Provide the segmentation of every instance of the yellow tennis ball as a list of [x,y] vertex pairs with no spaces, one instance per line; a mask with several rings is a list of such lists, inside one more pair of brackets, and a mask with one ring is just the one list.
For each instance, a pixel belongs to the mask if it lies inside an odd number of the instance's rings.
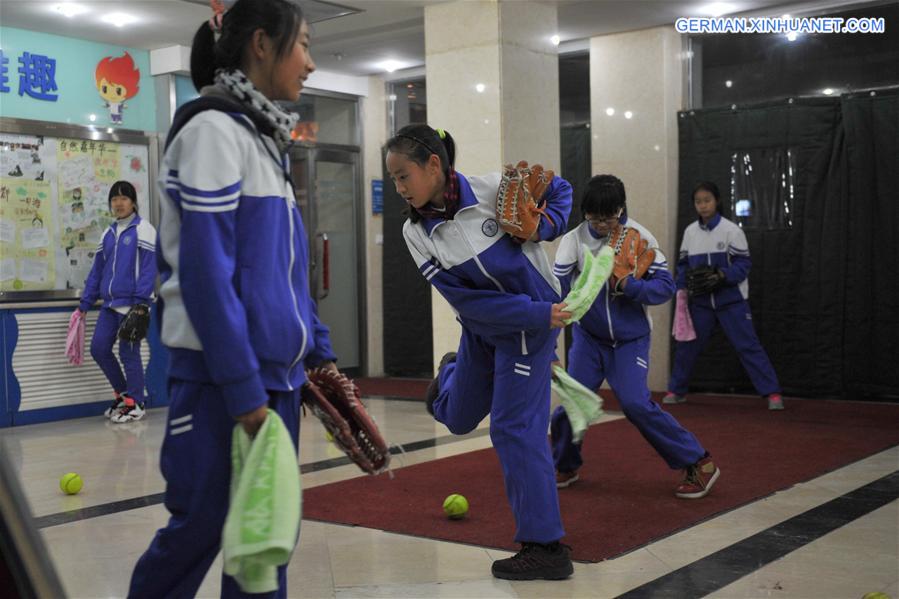
[[77,494],[82,488],[83,482],[80,476],[76,473],[67,473],[61,477],[59,484],[62,491],[68,495]]
[[466,498],[459,494],[451,494],[444,500],[443,507],[445,514],[451,519],[462,519],[467,513],[469,508],[469,504]]
[[882,592],[869,592],[864,595],[861,599],[891,599],[890,596]]

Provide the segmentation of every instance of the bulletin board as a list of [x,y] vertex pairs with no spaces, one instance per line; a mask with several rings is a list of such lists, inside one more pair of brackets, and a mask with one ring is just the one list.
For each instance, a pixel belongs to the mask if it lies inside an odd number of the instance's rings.
[[98,138],[32,135],[0,132],[0,297],[10,300],[29,292],[48,292],[81,289],[104,232],[113,220],[108,208],[108,194],[111,183],[126,179],[137,189],[139,210],[148,215],[150,186],[149,145]]

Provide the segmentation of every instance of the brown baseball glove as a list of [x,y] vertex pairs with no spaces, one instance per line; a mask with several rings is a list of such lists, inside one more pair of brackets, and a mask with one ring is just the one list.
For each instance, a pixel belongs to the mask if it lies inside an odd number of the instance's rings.
[[554,176],[554,171],[546,170],[539,164],[531,166],[525,161],[520,161],[516,166],[505,165],[497,196],[496,219],[501,229],[520,241],[527,241],[532,237],[540,223],[541,216],[545,216],[543,197]]
[[390,454],[387,444],[374,421],[367,413],[360,399],[360,392],[357,386],[343,374],[328,369],[318,368],[307,371],[308,384],[302,389],[302,400],[333,437],[335,444],[346,453],[349,458],[368,474],[377,474],[387,469],[390,461]]
[[620,282],[628,276],[641,279],[655,259],[655,250],[648,247],[649,241],[642,238],[637,229],[620,225],[612,232],[609,244],[615,254],[613,270],[609,283],[613,293],[617,295],[623,293],[620,287]]

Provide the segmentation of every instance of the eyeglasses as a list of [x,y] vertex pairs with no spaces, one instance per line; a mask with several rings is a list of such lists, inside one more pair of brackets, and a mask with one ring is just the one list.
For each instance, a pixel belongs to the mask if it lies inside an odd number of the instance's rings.
[[619,211],[618,214],[612,217],[596,219],[586,219],[589,225],[594,226],[607,225],[605,226],[611,227],[615,226],[619,222],[622,212],[623,211]]

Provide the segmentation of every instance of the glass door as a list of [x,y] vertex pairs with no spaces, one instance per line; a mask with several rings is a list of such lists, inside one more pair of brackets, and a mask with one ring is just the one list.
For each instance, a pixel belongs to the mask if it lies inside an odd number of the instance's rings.
[[294,148],[291,153],[291,168],[297,199],[307,233],[310,250],[310,286],[313,297],[316,301],[320,320],[330,328],[331,341],[338,358],[338,366],[352,377],[362,374],[363,319],[362,312],[364,289],[364,262],[360,253],[362,237],[360,221],[361,191],[359,180],[359,153],[350,150],[303,146]]

